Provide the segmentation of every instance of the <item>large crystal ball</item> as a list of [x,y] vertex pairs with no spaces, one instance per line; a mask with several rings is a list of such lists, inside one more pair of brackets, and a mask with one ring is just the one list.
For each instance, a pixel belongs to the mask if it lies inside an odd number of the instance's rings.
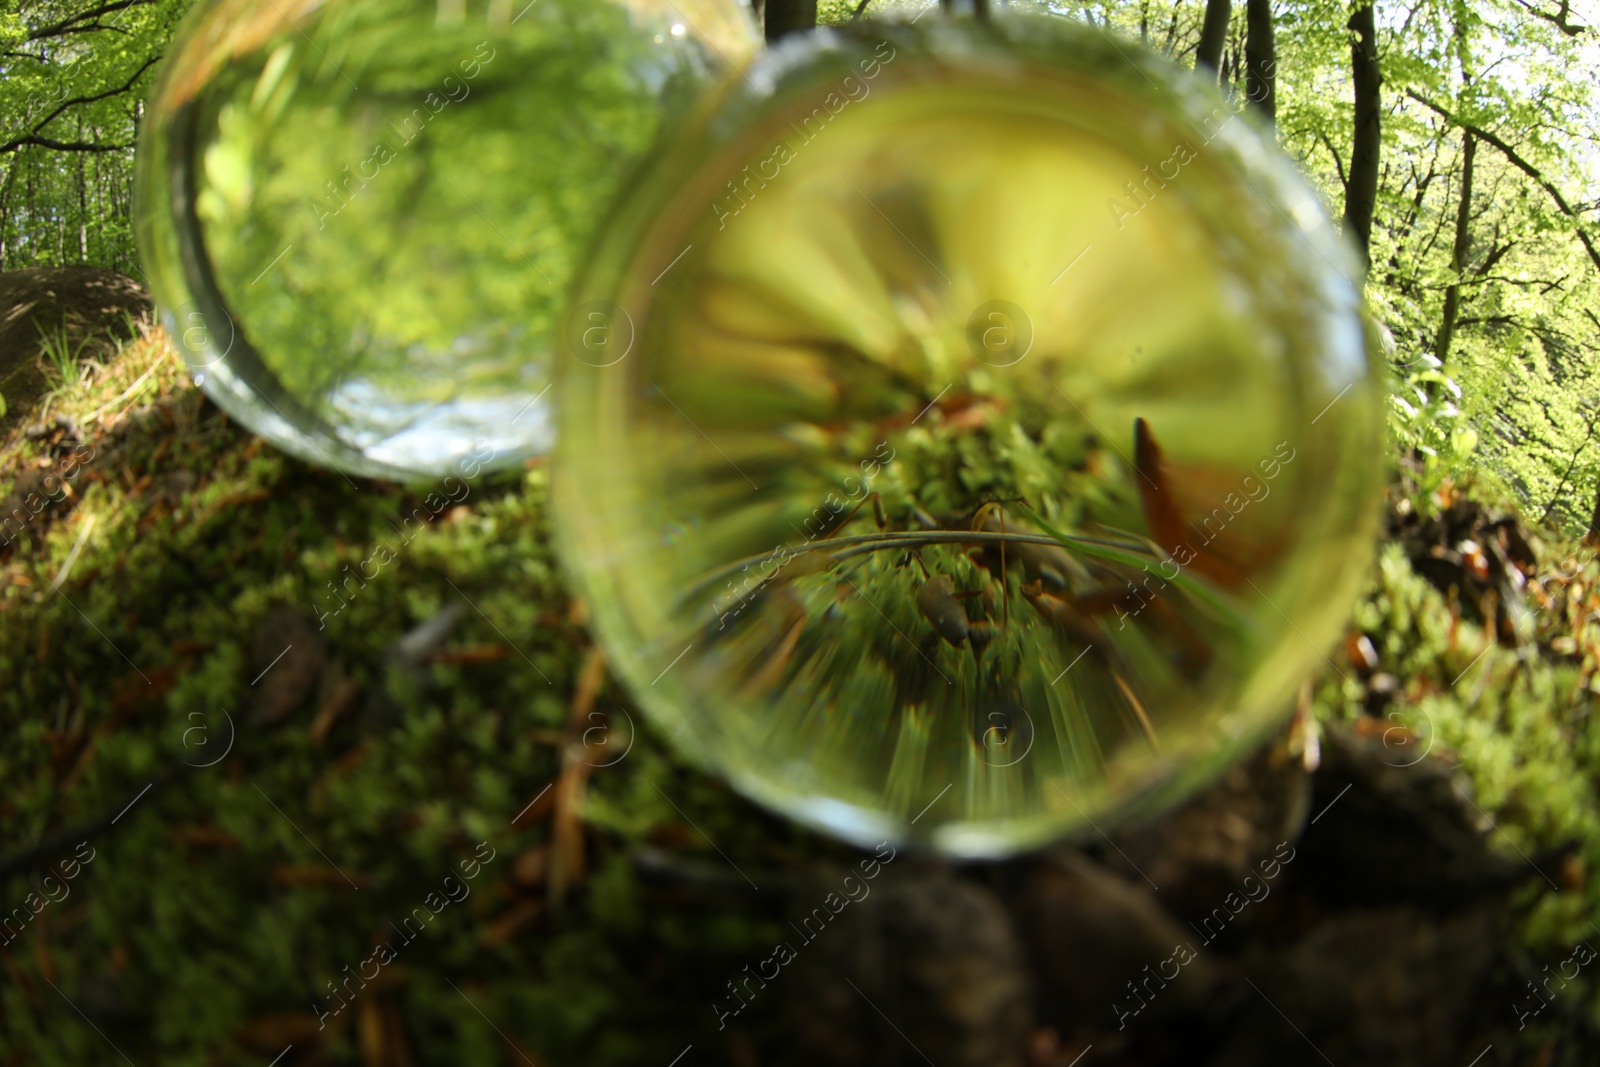
[[622,200],[574,294],[558,374],[557,517],[565,560],[587,596],[609,656],[645,709],[683,748],[761,802],[856,842],[896,839],[963,856],[1003,854],[1062,835],[1090,835],[1174,801],[1245,754],[1289,714],[1292,694],[1339,632],[1371,558],[1384,447],[1381,375],[1368,347],[1356,257],[1247,103],[1131,45],[1063,19],[998,18],[988,26],[927,16],[912,24],[824,31],[768,54],[705,109]]

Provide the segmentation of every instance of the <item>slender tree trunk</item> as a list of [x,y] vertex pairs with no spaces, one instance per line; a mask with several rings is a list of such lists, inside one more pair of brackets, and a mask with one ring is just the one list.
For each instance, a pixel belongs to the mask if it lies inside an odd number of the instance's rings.
[[35,173],[36,168],[30,155],[26,171],[26,226],[32,238],[24,238],[18,242],[25,246],[28,259],[36,262],[38,257],[37,246],[45,236],[43,228],[38,225],[37,219]]
[[1440,329],[1436,341],[1434,356],[1444,365],[1448,360],[1459,310],[1461,281],[1470,247],[1470,213],[1473,185],[1476,138],[1469,132],[1463,132],[1463,166],[1460,197],[1455,223],[1455,230],[1451,264],[1454,278],[1446,291]]
[[[88,260],[87,233],[86,163],[83,153],[79,152],[77,163],[78,219],[78,240],[80,257],[79,262],[86,264]],[[81,116],[78,122],[78,139],[82,140],[83,126]]]
[[1600,484],[1597,484],[1594,510],[1585,539],[1589,544],[1593,545],[1600,542]]
[[1347,24],[1351,32],[1352,69],[1354,88],[1354,133],[1344,219],[1344,231],[1354,240],[1366,261],[1370,264],[1370,241],[1379,175],[1381,146],[1381,75],[1376,44],[1374,8],[1370,0],[1353,11]]
[[[101,161],[97,156],[95,163],[95,177],[94,181],[96,218],[102,220],[109,218],[105,203],[105,187],[104,168]],[[98,129],[96,133],[97,139],[99,135]]]
[[9,226],[13,213],[11,209],[11,193],[17,172],[19,161],[14,158],[8,165],[4,183],[0,187],[0,274],[6,270],[7,262]]
[[765,37],[768,43],[773,43],[790,34],[809,30],[815,26],[817,14],[817,0],[766,0],[764,22]]
[[[1448,362],[1459,311],[1462,281],[1470,245],[1471,208],[1477,138],[1470,131],[1462,130],[1462,172],[1460,194],[1456,216],[1451,262],[1452,280],[1446,291],[1440,326],[1435,345],[1435,356],[1443,368]],[[1457,98],[1459,107],[1472,80],[1472,64],[1469,32],[1464,9],[1458,6],[1454,26],[1454,41],[1462,82],[1462,96]],[[1437,383],[1431,382],[1427,386],[1430,397],[1435,395]]]
[[1230,11],[1230,0],[1207,0],[1201,34],[1196,54],[1196,67],[1216,71],[1220,69],[1222,55],[1226,42]]
[[1245,85],[1247,97],[1269,123],[1275,124],[1276,106],[1275,83],[1276,54],[1274,21],[1271,0],[1246,0],[1246,37],[1245,50],[1246,68]]

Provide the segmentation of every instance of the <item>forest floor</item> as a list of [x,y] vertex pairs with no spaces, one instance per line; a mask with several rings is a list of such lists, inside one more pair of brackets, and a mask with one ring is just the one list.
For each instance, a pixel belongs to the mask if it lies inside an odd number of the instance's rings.
[[136,320],[145,313],[150,299],[140,284],[121,274],[89,267],[36,268],[0,273],[0,394],[7,403],[0,406],[0,431],[11,428],[16,416],[25,415],[50,387],[50,371],[61,373],[61,363],[46,351],[51,349],[76,363],[96,363],[116,354],[121,342],[134,337]]
[[13,395],[0,472],[0,750],[0,1064],[584,1065],[936,1064],[940,1067],[1305,1064],[1483,1067],[1596,1063],[1600,831],[1600,730],[1590,713],[1600,686],[1600,567],[1585,544],[1534,532],[1485,486],[1418,485],[1404,464],[1389,490],[1387,535],[1350,631],[1281,738],[1177,812],[1118,834],[1001,863],[952,866],[891,850],[859,854],[760,811],[668,752],[608,675],[548,546],[544,466],[485,476],[448,501],[440,487],[359,482],[297,462],[243,431],[205,399],[160,330],[147,327],[88,374],[65,374],[29,355],[42,388]]

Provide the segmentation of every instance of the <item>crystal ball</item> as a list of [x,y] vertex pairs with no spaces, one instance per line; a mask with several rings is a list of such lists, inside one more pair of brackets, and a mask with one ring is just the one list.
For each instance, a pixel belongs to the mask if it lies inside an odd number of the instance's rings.
[[351,473],[406,479],[508,464],[548,451],[551,441],[551,353],[561,347],[561,306],[575,266],[607,205],[654,140],[715,78],[753,58],[760,41],[738,0],[218,0],[195,9],[180,29],[143,122],[137,169],[137,231],[143,260],[165,324],[211,398],[238,420],[292,454]]
[[1136,47],[1060,18],[996,17],[990,24],[928,16],[911,23],[824,30],[769,52],[704,106],[618,203],[575,287],[558,381],[555,483],[558,542],[612,662],[648,715],[687,753],[760,802],[852,842],[900,841],[954,856],[1000,856],[1062,836],[1089,837],[1173,803],[1243,757],[1290,714],[1293,693],[1338,635],[1371,560],[1384,458],[1383,379],[1363,312],[1358,261],[1296,169],[1242,100]]

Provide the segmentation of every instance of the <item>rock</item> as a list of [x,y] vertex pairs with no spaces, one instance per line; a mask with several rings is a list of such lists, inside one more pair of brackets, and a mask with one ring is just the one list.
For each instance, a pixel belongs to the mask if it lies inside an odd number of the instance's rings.
[[[1063,850],[1049,857],[1026,876],[1011,906],[1037,981],[1038,1021],[1066,1035],[1118,1030],[1122,1013],[1136,1013],[1142,1027],[1158,1026],[1203,1012],[1216,994],[1227,962],[1204,951],[1203,940],[1164,909],[1155,894],[1143,880],[1129,881],[1074,851]],[[1136,989],[1150,1006],[1143,1010]]]
[[1106,864],[1129,880],[1157,887],[1162,906],[1182,920],[1193,920],[1217,906],[1229,892],[1236,891],[1283,843],[1297,840],[1305,824],[1311,800],[1311,775],[1302,752],[1304,742],[1292,743],[1288,733],[1269,744],[1248,761],[1227,771],[1217,783],[1170,813],[1123,831],[1104,857]]
[[991,890],[942,869],[881,875],[869,894],[820,926],[815,909],[827,916],[826,898],[839,882],[818,879],[813,890],[796,889],[790,943],[796,955],[782,978],[793,1063],[816,1067],[909,1067],[931,1057],[941,1067],[1023,1067],[1033,1029],[1032,994],[1024,954],[1000,901]]
[[1434,907],[1453,907],[1502,892],[1540,874],[1536,860],[1490,846],[1490,822],[1471,798],[1471,783],[1442,758],[1417,752],[1415,738],[1401,745],[1386,731],[1378,737],[1336,727],[1323,738],[1323,762],[1314,780],[1313,820],[1302,841],[1295,871],[1319,900],[1338,905],[1409,903]]
[[1494,973],[1505,935],[1498,905],[1454,912],[1445,919],[1408,906],[1333,914],[1280,956],[1262,952],[1251,979],[1253,1000],[1210,1063],[1216,1067],[1281,1067],[1285,1064],[1359,1064],[1363,1067],[1463,1067],[1492,1042],[1507,1046],[1515,990],[1498,993]]

